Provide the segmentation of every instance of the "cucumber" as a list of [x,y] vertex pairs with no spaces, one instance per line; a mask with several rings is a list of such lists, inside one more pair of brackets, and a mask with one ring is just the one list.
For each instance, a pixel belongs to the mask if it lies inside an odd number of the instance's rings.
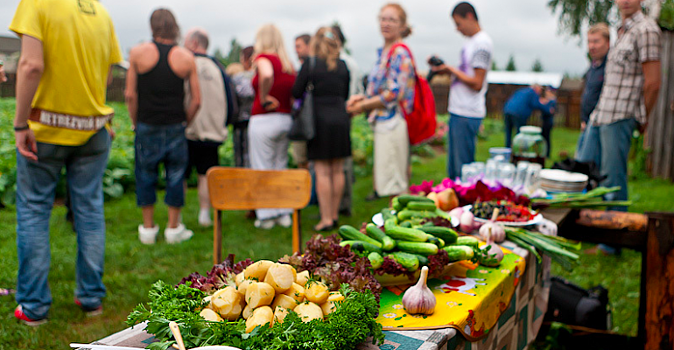
[[471,260],[474,256],[474,251],[471,247],[467,246],[457,245],[452,245],[443,248],[448,254],[450,261],[453,262],[463,260]]
[[432,226],[421,226],[419,230],[444,240],[445,244],[451,244],[455,243],[458,237],[458,233],[452,229],[446,227]]
[[384,227],[385,232],[387,232],[391,229],[398,226],[398,222],[395,216],[385,220]]
[[435,212],[429,211],[417,211],[408,209],[404,209],[398,212],[397,213],[397,217],[399,221],[409,220],[415,218],[424,218],[422,219],[430,218],[434,218],[438,216]]
[[404,205],[400,203],[397,197],[394,197],[391,202],[392,208],[396,210],[396,211],[400,211],[400,210],[404,209],[405,206]]
[[414,202],[409,202],[406,207],[407,209],[419,211],[430,211],[435,212],[436,208],[437,208],[435,204],[432,202],[424,202],[412,201]]
[[414,254],[418,254],[427,256],[430,255],[434,255],[438,253],[438,246],[432,243],[411,242],[403,241],[398,241],[397,249],[401,251]]
[[429,234],[428,237],[427,242],[431,243],[435,245],[439,248],[441,248],[445,246],[445,242],[442,239]]
[[461,245],[468,246],[474,248],[478,248],[479,244],[479,240],[478,239],[471,236],[460,236],[462,237],[458,237],[455,243],[452,244],[457,245]]
[[399,203],[405,206],[410,202],[414,201],[417,202],[426,202],[433,203],[435,202],[431,199],[423,196],[411,195],[400,195],[396,197],[394,197],[398,199]]
[[416,271],[419,267],[419,259],[413,254],[402,252],[394,252],[388,256],[393,259],[409,271]]
[[396,218],[395,215],[393,215],[390,208],[383,208],[381,212],[384,221],[385,221],[391,218]]
[[365,252],[376,252],[382,254],[381,248],[367,242],[355,240],[345,240],[340,242],[340,246],[345,246],[349,245],[352,251]]
[[418,254],[413,254],[418,258],[419,262],[419,265],[422,266],[427,266],[429,262],[429,260],[426,256]]
[[338,231],[339,235],[345,240],[354,240],[366,242],[374,245],[381,249],[382,246],[380,242],[362,233],[353,227],[348,225],[342,225]]
[[399,226],[405,228],[412,228],[412,222],[408,221],[404,221],[400,223]]
[[371,264],[373,269],[378,269],[382,266],[383,262],[383,258],[379,253],[375,252],[371,252],[368,256],[368,258]]
[[416,229],[400,227],[401,226],[394,226],[390,228],[386,228],[386,234],[390,237],[397,240],[415,242],[426,242],[428,238],[428,234]]
[[382,230],[375,225],[371,223],[366,225],[366,232],[372,237],[378,241],[382,244],[382,249],[388,251],[394,249],[396,244],[394,240],[390,237],[385,234]]

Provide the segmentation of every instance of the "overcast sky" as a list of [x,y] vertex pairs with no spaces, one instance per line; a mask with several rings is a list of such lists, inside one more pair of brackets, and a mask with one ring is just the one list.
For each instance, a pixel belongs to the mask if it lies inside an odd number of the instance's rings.
[[[112,17],[123,52],[126,56],[130,48],[137,43],[150,39],[149,18],[152,11],[159,7],[169,7],[176,16],[183,33],[193,26],[202,26],[209,31],[211,38],[210,54],[218,47],[226,54],[229,50],[229,43],[233,37],[244,45],[252,44],[257,27],[265,23],[272,22],[279,26],[284,35],[286,46],[294,59],[294,37],[303,32],[315,32],[319,27],[339,21],[348,40],[347,45],[363,71],[369,71],[376,58],[376,48],[383,44],[378,28],[377,14],[384,1],[358,0],[327,1],[321,0],[286,0],[282,1],[258,0],[162,0],[118,0],[110,1],[102,0]],[[514,55],[518,70],[527,72],[536,58],[540,58],[546,72],[565,73],[580,76],[587,67],[585,43],[579,45],[579,40],[558,33],[558,21],[548,8],[545,0],[470,0],[477,10],[482,28],[492,37],[494,44],[494,58],[499,68],[504,68],[510,55]],[[408,13],[408,22],[413,26],[413,34],[407,40],[417,58],[423,60],[431,54],[436,53],[448,63],[454,65],[458,63],[460,48],[465,39],[457,31],[448,13],[458,1],[426,0],[399,0]],[[10,35],[8,27],[19,0],[3,0],[0,5],[0,34]],[[420,70],[429,68],[425,63],[420,63]]]

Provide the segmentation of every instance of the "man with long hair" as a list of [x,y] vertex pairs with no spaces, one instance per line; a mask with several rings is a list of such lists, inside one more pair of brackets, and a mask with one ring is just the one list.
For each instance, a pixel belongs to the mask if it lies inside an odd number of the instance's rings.
[[[159,163],[163,163],[166,174],[166,191],[165,202],[168,207],[168,223],[164,232],[167,243],[177,243],[191,238],[193,233],[180,222],[180,213],[184,203],[184,191],[183,182],[188,160],[188,150],[185,130],[195,116],[200,106],[200,91],[194,56],[190,51],[176,45],[180,32],[174,15],[168,9],[159,9],[154,11],[150,19],[153,41],[140,44],[132,49],[129,56],[129,69],[127,73],[125,94],[128,111],[136,132],[135,147],[135,170],[137,205],[142,208],[143,223],[138,227],[139,239],[143,244],[154,244],[159,230],[153,219]],[[189,104],[185,108],[185,79],[188,83],[191,96]]]

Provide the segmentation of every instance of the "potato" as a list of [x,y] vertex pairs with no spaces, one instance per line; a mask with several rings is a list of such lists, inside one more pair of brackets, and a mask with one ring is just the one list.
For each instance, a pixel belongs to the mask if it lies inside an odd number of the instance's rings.
[[343,295],[339,292],[330,292],[329,296],[326,302],[321,305],[321,308],[323,312],[324,316],[326,316],[334,311],[336,307],[335,304],[337,302],[342,301],[345,299]]
[[267,283],[261,282],[256,282],[249,285],[246,290],[245,297],[245,301],[250,307],[254,309],[260,306],[265,306],[271,304],[273,300],[275,295],[275,291],[273,287]]
[[293,309],[299,304],[295,299],[289,296],[282,294],[277,294],[271,306],[274,311],[278,305],[284,308]]
[[262,282],[268,270],[271,266],[275,264],[274,262],[267,260],[261,260],[248,266],[244,271],[244,279],[254,279],[258,281],[258,282]]
[[248,287],[250,284],[257,283],[255,280],[249,279],[245,279],[238,285],[237,290],[242,296],[245,296],[246,291]]
[[297,313],[300,318],[303,322],[309,322],[314,319],[323,319],[323,313],[321,307],[314,303],[310,302],[304,302],[295,307],[293,311]]
[[246,305],[242,312],[242,317],[247,320],[251,316],[252,316],[253,309],[248,305]]
[[283,323],[283,321],[287,315],[288,315],[291,310],[291,309],[280,307],[282,306],[277,306],[275,309],[273,317],[273,320],[271,324],[272,327],[274,323]]
[[245,280],[244,273],[245,272],[240,272],[242,273],[237,274],[235,278],[235,282],[237,286]]
[[205,320],[210,321],[219,322],[223,321],[223,320],[220,315],[219,316],[216,312],[209,308],[205,308],[200,312],[200,316],[204,318]]
[[271,324],[273,320],[273,314],[272,309],[268,306],[264,306],[254,309],[252,314],[246,321],[246,332],[249,333],[257,326],[263,326],[267,324]]
[[217,290],[211,297],[210,302],[210,308],[217,312],[218,312],[220,306],[223,306],[225,302],[221,297],[223,293],[224,293],[226,288],[222,288],[224,289]]
[[282,294],[292,297],[298,303],[300,303],[304,301],[305,295],[305,288],[300,285],[296,283],[292,283],[294,284],[285,292]]
[[244,306],[242,306],[243,298],[234,287],[227,287],[215,293],[212,299],[213,305],[217,308],[217,312],[225,319],[233,321],[239,318]]
[[305,296],[307,300],[314,303],[319,305],[325,303],[328,298],[329,294],[329,290],[327,286],[321,282],[316,281],[309,283],[309,287],[305,287]]
[[310,277],[310,274],[308,270],[306,270],[299,273],[297,273],[295,280],[296,283],[304,287],[308,281]]
[[268,268],[264,281],[273,287],[277,293],[282,293],[288,290],[292,286],[294,279],[291,266],[286,264],[275,264]]

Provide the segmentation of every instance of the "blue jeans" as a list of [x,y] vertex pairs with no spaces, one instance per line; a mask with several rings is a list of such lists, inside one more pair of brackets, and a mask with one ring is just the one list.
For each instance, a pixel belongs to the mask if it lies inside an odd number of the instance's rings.
[[75,295],[85,308],[92,309],[100,306],[102,297],[107,293],[102,281],[105,246],[105,229],[102,182],[107,163],[110,146],[110,137],[106,129],[102,129],[97,133],[84,145],[75,147],[38,143],[37,162],[27,159],[17,152],[17,187],[16,200],[17,222],[17,245],[19,265],[16,300],[23,308],[24,313],[31,319],[42,319],[46,317],[52,301],[51,293],[48,284],[48,274],[50,266],[49,222],[54,200],[56,187],[63,167],[65,166],[72,211],[74,215],[74,227],[77,234],[78,249],[76,267],[76,275],[77,285]]
[[511,148],[512,142],[512,132],[513,126],[515,129],[515,134],[519,133],[520,127],[527,125],[527,118],[523,118],[508,114],[504,114],[505,138],[505,147]]
[[450,113],[448,139],[448,158],[447,169],[449,178],[453,180],[461,176],[461,171],[462,165],[472,163],[474,160],[476,145],[476,140],[479,129],[482,122],[482,118],[475,118],[465,117]]
[[169,206],[179,208],[184,205],[184,191],[183,182],[188,163],[188,148],[185,133],[185,126],[181,124],[163,125],[163,126],[138,123],[136,127],[135,148],[135,170],[137,205],[141,207],[154,205],[156,201],[156,187],[159,175],[158,171],[159,163],[163,163],[166,175],[166,188],[165,203]]
[[[633,119],[625,119],[608,125],[594,126],[588,125],[585,130],[582,148],[579,152],[577,161],[586,162],[592,161],[600,165],[601,174],[608,177],[600,185],[607,187],[619,186],[622,188],[618,192],[610,193],[605,196],[605,200],[628,200],[628,195],[627,170],[629,153],[631,145],[632,134],[638,123]],[[608,208],[609,210],[618,211],[627,211],[626,206]],[[614,252],[613,248],[602,245],[601,248],[610,253]]]

